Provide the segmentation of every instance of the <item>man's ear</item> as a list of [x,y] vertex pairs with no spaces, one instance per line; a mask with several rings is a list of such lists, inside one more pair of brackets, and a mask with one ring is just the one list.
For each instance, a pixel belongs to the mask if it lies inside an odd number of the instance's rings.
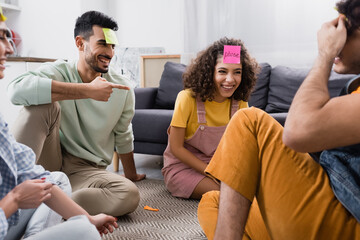
[[75,41],[77,47],[79,51],[83,51],[84,49],[84,43],[85,41],[83,37],[81,36],[76,36]]

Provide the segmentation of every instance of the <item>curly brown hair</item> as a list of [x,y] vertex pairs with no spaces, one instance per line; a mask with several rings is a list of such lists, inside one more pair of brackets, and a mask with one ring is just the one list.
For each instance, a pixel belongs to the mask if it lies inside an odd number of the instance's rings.
[[257,61],[250,56],[242,41],[241,40],[224,37],[214,43],[204,50],[198,53],[197,57],[190,64],[183,75],[184,89],[191,89],[194,95],[200,97],[203,102],[207,100],[212,101],[216,92],[216,86],[214,80],[215,67],[219,56],[223,55],[224,45],[232,45],[241,46],[241,51],[242,77],[241,83],[232,96],[235,100],[240,100],[247,101],[254,86],[256,81],[259,69]]
[[345,15],[347,19],[346,24],[347,31],[348,35],[351,35],[354,31],[360,27],[360,0],[343,0],[339,2],[336,5],[338,12]]

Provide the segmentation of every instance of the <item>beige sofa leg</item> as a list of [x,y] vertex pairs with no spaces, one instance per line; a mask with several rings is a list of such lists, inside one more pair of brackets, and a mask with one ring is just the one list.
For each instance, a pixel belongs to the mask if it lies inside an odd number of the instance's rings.
[[119,158],[117,152],[115,151],[113,155],[113,159],[112,160],[114,172],[118,172],[119,170]]

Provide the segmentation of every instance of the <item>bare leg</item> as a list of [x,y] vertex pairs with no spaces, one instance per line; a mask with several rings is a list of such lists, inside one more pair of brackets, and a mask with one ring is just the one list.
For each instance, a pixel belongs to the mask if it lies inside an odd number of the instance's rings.
[[221,184],[220,199],[218,220],[216,229],[214,239],[226,239],[241,240],[243,235],[251,203],[249,200],[240,194],[224,183],[222,182]]
[[204,179],[200,181],[194,190],[190,197],[190,198],[195,199],[201,199],[202,195],[207,192],[210,191],[214,190],[218,190],[220,189],[219,184],[215,182],[215,181],[208,177],[205,177]]
[[[197,214],[199,222],[206,236],[209,240],[213,240],[217,223],[219,206],[220,198],[220,191],[209,191],[203,195],[199,204],[198,210]],[[251,205],[242,240],[250,240],[248,239],[257,240],[271,240],[271,239],[265,225],[264,220],[261,214],[256,198],[255,197]]]

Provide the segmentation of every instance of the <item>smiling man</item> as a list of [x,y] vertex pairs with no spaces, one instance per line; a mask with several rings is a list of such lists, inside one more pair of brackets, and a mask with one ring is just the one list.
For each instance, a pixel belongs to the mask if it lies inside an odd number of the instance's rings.
[[[49,170],[62,170],[68,175],[73,189],[73,199],[92,214],[102,212],[118,216],[134,211],[138,205],[139,199],[139,193],[137,187],[129,180],[136,181],[143,179],[145,175],[136,173],[133,156],[133,136],[131,122],[134,112],[134,91],[129,89],[129,81],[111,69],[109,65],[114,53],[114,48],[117,43],[115,32],[118,24],[112,19],[102,13],[94,11],[90,11],[85,13],[77,19],[74,31],[75,42],[79,52],[79,61],[69,62],[59,60],[53,63],[45,63],[35,71],[26,73],[13,80],[9,85],[8,91],[13,103],[24,106],[13,128],[14,135],[18,141],[27,145],[33,149],[36,154],[37,162]],[[111,163],[115,147],[124,167],[125,177],[106,171],[106,167]]]
[[[232,118],[210,163],[204,171],[221,182],[220,191],[214,191],[204,194],[199,205],[198,214],[199,221],[208,239],[293,239],[360,239],[360,131],[359,122],[360,94],[349,94],[331,98],[327,87],[332,68],[337,73],[360,73],[360,0],[342,0],[336,4],[341,16],[323,24],[318,33],[318,55],[311,70],[296,93],[291,105],[284,128],[265,112],[255,108],[240,110]],[[321,152],[320,158],[308,153]]]

